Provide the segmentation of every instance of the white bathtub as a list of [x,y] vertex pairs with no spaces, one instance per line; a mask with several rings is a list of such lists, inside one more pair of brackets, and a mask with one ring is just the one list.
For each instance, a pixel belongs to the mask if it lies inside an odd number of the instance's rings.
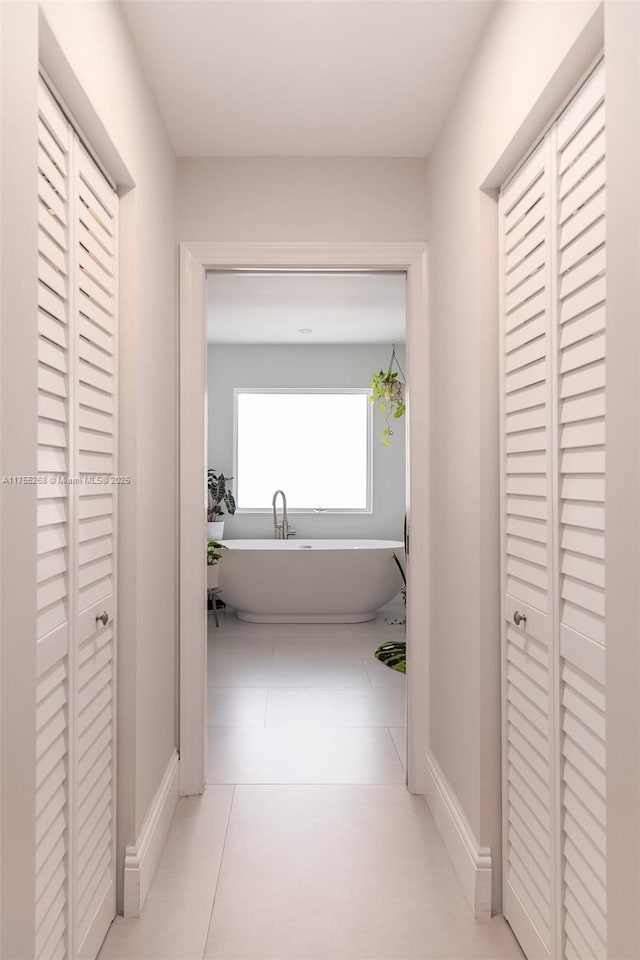
[[376,610],[391,600],[402,588],[402,580],[392,555],[403,550],[402,541],[368,540],[224,540],[226,550],[220,566],[221,599],[235,608],[240,619],[254,622],[343,623],[360,622],[374,619]]

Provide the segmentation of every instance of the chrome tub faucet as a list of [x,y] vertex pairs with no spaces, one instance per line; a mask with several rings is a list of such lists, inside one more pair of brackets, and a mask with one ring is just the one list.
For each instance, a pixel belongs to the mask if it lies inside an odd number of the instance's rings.
[[[289,527],[287,512],[287,506],[286,497],[283,491],[279,489],[274,493],[272,501],[274,529],[274,535],[275,539],[287,539],[295,536],[296,531]],[[278,522],[277,507],[276,508],[277,500],[279,493],[282,498],[282,519],[280,523]]]

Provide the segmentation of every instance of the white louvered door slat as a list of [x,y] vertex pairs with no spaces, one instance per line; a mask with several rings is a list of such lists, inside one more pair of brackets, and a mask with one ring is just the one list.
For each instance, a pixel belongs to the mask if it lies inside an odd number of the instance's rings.
[[559,533],[558,547],[560,706],[561,822],[572,825],[572,834],[562,830],[562,892],[561,919],[564,955],[571,960],[604,960],[607,956],[606,860],[606,829],[605,560],[605,458],[606,372],[605,305],[606,225],[604,203],[605,181],[605,76],[601,63],[561,117],[553,134],[559,171],[558,202],[561,212],[557,273],[558,303],[557,333]]
[[536,149],[500,193],[502,319],[503,611],[504,912],[528,958],[551,957],[561,960],[604,960],[607,956],[606,691],[605,662],[606,622],[605,587],[606,245],[604,64],[598,65]]
[[[502,195],[500,224],[502,253],[503,339],[503,481],[504,613],[505,619],[503,709],[505,727],[504,752],[504,909],[521,943],[532,957],[551,957],[553,928],[552,825],[552,765],[549,715],[551,710],[549,577],[551,549],[549,477],[550,473],[548,387],[550,376],[549,322],[550,278],[550,223],[548,209],[550,186],[549,150],[546,142],[535,151]],[[518,627],[513,617],[527,617]]]
[[[36,851],[34,900],[35,960],[94,960],[115,912],[115,563],[116,489],[111,479],[115,473],[116,375],[116,325],[117,196],[79,140],[43,80],[39,88],[38,155],[38,363],[37,640],[36,757]],[[106,612],[106,624],[95,619]]]
[[[75,783],[74,927],[77,958],[94,958],[115,913],[115,532],[116,488],[112,481],[115,471],[116,372],[115,368],[117,196],[82,146],[78,149],[74,195],[76,201],[75,340],[75,450],[77,474],[83,482],[77,487],[76,514],[77,558],[75,588],[75,642],[76,662],[75,685]],[[106,624],[97,619],[106,613]]]
[[68,225],[69,161],[71,136],[68,124],[43,83],[39,88],[38,153],[38,462],[37,549],[37,623],[36,784],[35,945],[36,960],[63,960],[68,954],[69,846],[69,654],[70,616],[69,487],[64,483],[71,470],[69,393],[70,389],[69,305],[70,241]]

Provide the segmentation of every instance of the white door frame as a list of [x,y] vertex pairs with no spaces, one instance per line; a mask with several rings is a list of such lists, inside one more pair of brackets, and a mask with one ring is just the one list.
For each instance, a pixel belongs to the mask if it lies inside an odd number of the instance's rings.
[[180,793],[184,796],[202,793],[206,774],[207,642],[205,543],[206,539],[206,448],[207,406],[206,273],[213,269],[261,268],[270,269],[352,269],[407,271],[407,405],[409,452],[407,474],[408,521],[411,539],[407,568],[407,651],[408,667],[407,754],[408,786],[412,793],[423,793],[424,760],[428,743],[429,637],[429,334],[427,284],[427,249],[424,243],[241,243],[200,242],[180,244],[180,423],[179,525],[180,689]]

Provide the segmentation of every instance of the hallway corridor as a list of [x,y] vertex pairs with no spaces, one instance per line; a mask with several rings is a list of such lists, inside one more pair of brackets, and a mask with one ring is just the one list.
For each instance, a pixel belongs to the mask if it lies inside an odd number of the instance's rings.
[[409,795],[403,785],[209,785],[204,796],[180,800],[168,843],[141,920],[116,918],[98,960],[393,960],[518,960],[523,956],[503,919],[475,922],[461,892],[443,846],[423,799]]
[[[0,0],[0,960],[640,960],[640,0]],[[408,655],[408,674],[396,673],[375,656],[383,657]],[[220,601],[207,617],[208,592]]]
[[424,960],[517,960],[522,954],[502,918],[480,923],[473,920],[424,799],[407,793],[400,755],[404,746],[404,676],[381,665],[372,655],[377,644],[402,634],[402,627],[394,626],[403,610],[388,606],[374,622],[354,625],[246,624],[226,610],[219,629],[209,623],[209,784],[203,796],[179,800],[170,837],[141,919],[115,918],[99,960]]

